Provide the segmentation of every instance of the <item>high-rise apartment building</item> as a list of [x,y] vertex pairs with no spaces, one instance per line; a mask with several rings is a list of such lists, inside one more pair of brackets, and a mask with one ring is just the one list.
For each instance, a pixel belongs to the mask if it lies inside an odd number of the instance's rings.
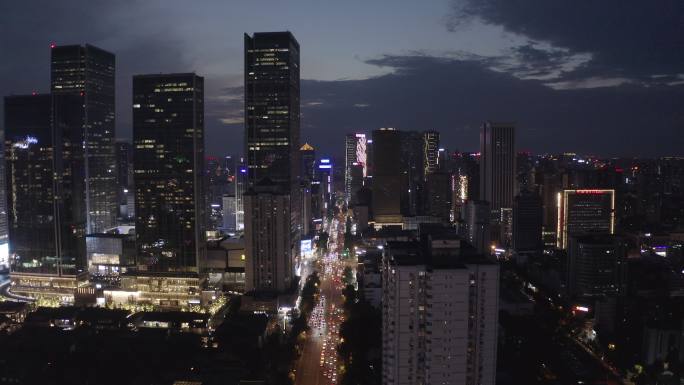
[[372,191],[373,213],[376,226],[402,223],[400,191],[401,165],[400,157],[401,151],[401,139],[400,132],[392,128],[383,128],[373,131],[373,172]]
[[561,249],[567,249],[569,240],[572,236],[595,233],[602,234],[613,234],[615,230],[615,190],[609,189],[567,189],[557,194],[558,211],[557,220],[557,247]]
[[81,98],[81,123],[84,133],[84,154],[86,178],[86,189],[87,231],[91,233],[101,233],[115,225],[118,209],[118,204],[115,141],[115,55],[91,45],[82,46],[78,45],[56,46],[51,47],[51,92],[56,95],[74,95]]
[[489,202],[492,213],[492,218],[497,221],[500,217],[500,209],[505,208],[512,208],[515,191],[515,183],[517,174],[516,163],[515,128],[512,123],[498,123],[487,121],[482,126],[480,140],[480,199]]
[[439,158],[438,157],[439,152],[440,134],[436,131],[432,130],[423,132],[423,157],[424,175],[426,179],[429,174],[436,172],[438,169]]
[[258,184],[250,188],[244,195],[245,215],[245,248],[246,254],[245,277],[245,285],[246,291],[273,292],[282,292],[290,288],[294,274],[291,251],[290,213],[290,197],[280,189],[278,185],[270,183],[269,179],[262,179]]
[[204,152],[204,79],[192,73],[141,75],[133,77],[133,105],[134,175],[136,194],[136,230],[139,264],[144,264],[147,270],[197,272],[206,254]]
[[[488,262],[482,258],[459,257],[460,241],[456,239],[431,239],[441,250],[432,252],[430,245],[421,245],[417,242],[390,242],[384,247],[382,286],[382,316],[383,384],[474,384],[491,385],[495,384],[498,317],[498,265]],[[454,250],[444,250],[444,244],[450,245]]]

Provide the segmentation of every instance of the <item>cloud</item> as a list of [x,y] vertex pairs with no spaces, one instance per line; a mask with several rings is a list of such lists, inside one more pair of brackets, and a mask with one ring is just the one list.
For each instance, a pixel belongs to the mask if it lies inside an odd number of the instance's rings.
[[[316,145],[317,151],[329,154],[341,153],[344,134],[351,132],[370,132],[374,129],[389,126],[404,130],[436,129],[442,133],[443,145],[452,150],[474,150],[478,147],[480,122],[487,119],[516,121],[518,126],[519,148],[539,153],[571,151],[606,156],[639,156],[684,155],[684,138],[680,134],[684,129],[684,114],[678,104],[684,97],[684,87],[670,87],[658,84],[647,87],[639,83],[619,83],[619,77],[611,87],[597,85],[603,78],[593,80],[596,84],[555,84],[555,90],[544,79],[522,79],[510,73],[490,69],[497,62],[477,59],[467,60],[419,55],[415,56],[383,56],[367,61],[375,65],[393,69],[391,74],[363,80],[335,81],[302,81],[302,96],[306,99],[323,101],[325,108],[308,109],[302,119],[302,139]],[[359,95],[363,95],[365,108],[357,108]],[[542,53],[533,52],[540,60],[547,60]]]
[[[651,75],[662,74],[672,79],[682,72],[684,67],[684,3],[680,0],[607,0],[603,1],[585,0],[570,1],[564,0],[517,0],[453,0],[454,11],[447,24],[450,29],[456,31],[461,24],[476,20],[491,24],[503,26],[507,31],[525,36],[532,40],[546,43],[574,54],[591,55],[591,60],[583,66],[578,74],[567,74],[573,76],[619,78],[628,78],[648,82]],[[528,62],[534,62],[539,59],[546,60],[538,51],[523,47],[521,53]]]

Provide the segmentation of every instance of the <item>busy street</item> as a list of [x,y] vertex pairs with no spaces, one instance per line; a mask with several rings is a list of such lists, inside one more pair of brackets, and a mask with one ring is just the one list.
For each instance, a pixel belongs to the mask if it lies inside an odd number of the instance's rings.
[[344,223],[334,219],[326,223],[325,228],[330,235],[327,252],[321,251],[316,261],[306,264],[306,269],[309,274],[315,269],[319,269],[321,280],[319,299],[309,319],[309,330],[304,343],[301,357],[297,365],[296,376],[296,383],[304,385],[323,384],[337,384],[339,379],[338,368],[338,358],[336,348],[339,342],[339,328],[343,318],[342,305],[343,301],[342,294],[343,285],[341,278],[344,265],[339,259],[339,254],[343,245]]

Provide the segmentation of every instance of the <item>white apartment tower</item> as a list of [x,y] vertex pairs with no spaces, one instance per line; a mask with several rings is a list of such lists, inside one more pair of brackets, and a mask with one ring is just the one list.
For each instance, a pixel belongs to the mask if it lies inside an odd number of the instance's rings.
[[383,384],[390,385],[434,384],[471,385],[491,385],[495,384],[498,316],[498,266],[481,258],[463,258],[459,256],[460,241],[450,240],[457,246],[447,253],[431,253],[416,242],[391,242],[385,247],[383,259],[383,295],[382,299],[383,325]]

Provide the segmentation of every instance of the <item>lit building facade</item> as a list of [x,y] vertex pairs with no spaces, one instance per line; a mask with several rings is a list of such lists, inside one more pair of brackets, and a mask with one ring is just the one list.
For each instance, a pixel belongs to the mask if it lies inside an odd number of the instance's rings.
[[245,79],[245,113],[247,165],[250,187],[266,176],[274,183],[283,186],[284,191],[289,191],[294,183],[298,181],[300,165],[299,159],[300,117],[300,89],[299,44],[290,32],[266,32],[244,37]]
[[113,54],[91,45],[69,45],[65,46],[51,46],[51,92],[56,95],[73,95],[81,98],[82,111],[80,115],[84,136],[84,157],[86,177],[86,193],[87,229],[88,233],[100,233],[115,225],[119,206],[118,201],[115,143],[115,58]]
[[235,211],[236,219],[236,231],[244,231],[244,216],[245,212],[244,205],[244,197],[248,184],[248,172],[244,158],[240,158],[240,161],[237,165],[235,179],[235,197],[236,207]]
[[133,126],[136,203],[136,230],[139,264],[149,271],[176,271],[197,272],[206,253],[204,166],[204,79],[192,73],[179,74],[140,75],[133,78]]
[[567,189],[557,194],[557,247],[561,249],[567,249],[570,237],[579,235],[595,233],[604,234],[615,234],[615,189]]
[[426,179],[429,174],[436,172],[438,169],[439,163],[439,159],[438,155],[439,151],[440,136],[439,132],[432,130],[434,131],[427,131],[423,132],[423,158],[424,174]]
[[366,145],[367,143],[365,134],[358,133],[354,134],[347,134],[345,141],[345,198],[347,202],[351,201],[354,193],[352,185],[353,183],[353,172],[352,168],[360,166],[362,170],[362,178],[366,176],[366,168],[367,160]]

